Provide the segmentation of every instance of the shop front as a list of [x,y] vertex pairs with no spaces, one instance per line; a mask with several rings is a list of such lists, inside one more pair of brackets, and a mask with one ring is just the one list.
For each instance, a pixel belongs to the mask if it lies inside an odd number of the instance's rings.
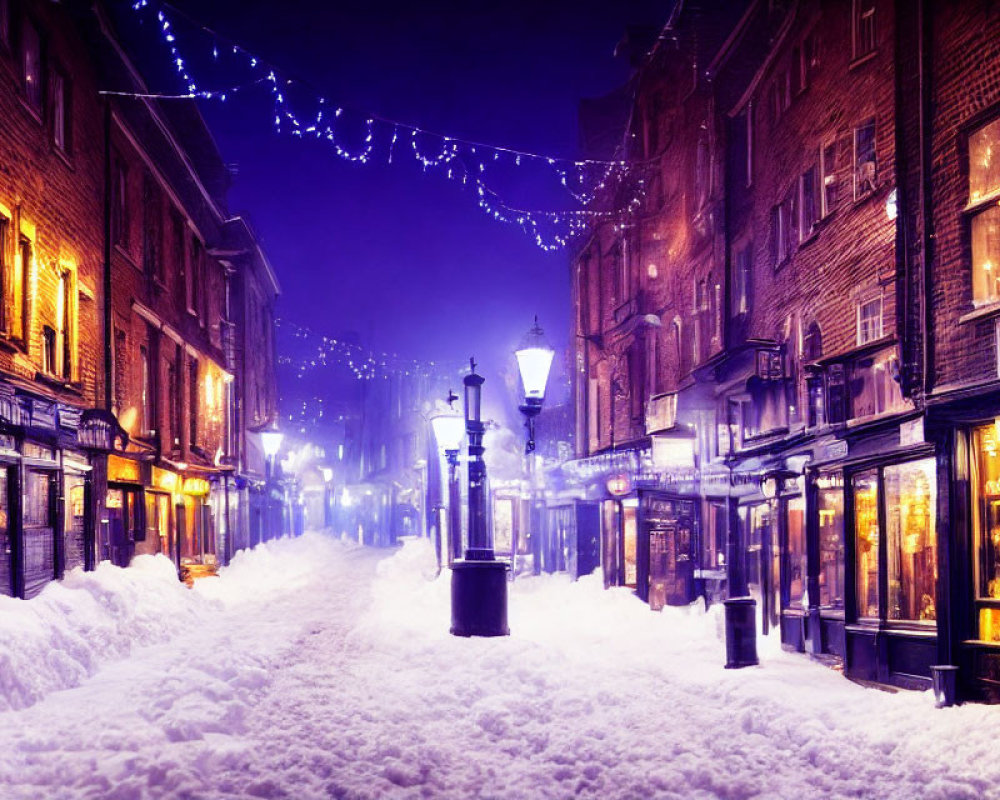
[[215,567],[217,561],[216,537],[213,517],[209,501],[211,485],[206,478],[195,476],[188,476],[180,483],[181,491],[176,509],[181,569],[195,565]]
[[135,554],[162,554],[168,557],[178,568],[180,563],[179,556],[175,506],[175,498],[182,484],[182,477],[175,471],[152,465],[150,469],[149,479],[145,487],[144,510],[144,518],[146,534],[142,541],[136,543]]
[[601,502],[602,563],[606,586],[617,585],[629,587],[655,611],[666,605],[687,605],[695,599],[694,563],[698,501],[693,497],[676,495],[657,490],[635,489],[621,496]]
[[118,567],[127,567],[136,551],[137,544],[142,549],[146,538],[143,497],[142,464],[137,460],[112,454],[107,456],[107,484],[104,507],[104,514],[100,522],[98,544],[98,561],[109,561]]
[[932,453],[917,457],[886,459],[845,469],[847,561],[854,568],[846,587],[846,674],[851,677],[916,688],[928,688],[932,665],[938,663],[937,632],[938,549],[936,531],[937,467]]
[[950,534],[951,546],[942,552],[950,567],[943,570],[942,582],[946,588],[944,599],[949,611],[938,663],[959,665],[960,693],[965,698],[995,703],[1000,702],[1000,397],[994,394],[933,409],[929,432],[938,442],[940,474],[949,476],[950,492],[938,492],[938,526]]
[[78,409],[14,390],[5,385],[0,388],[0,594],[30,599],[40,593],[49,582],[61,578],[67,570],[92,565],[93,539],[93,514],[89,507],[91,467],[76,447],[76,427],[81,416]]

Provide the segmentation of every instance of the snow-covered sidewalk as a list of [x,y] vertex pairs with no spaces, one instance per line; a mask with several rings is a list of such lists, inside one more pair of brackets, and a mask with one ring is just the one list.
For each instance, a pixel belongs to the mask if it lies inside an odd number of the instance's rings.
[[652,613],[626,591],[604,591],[595,576],[573,584],[562,575],[519,580],[512,589],[509,638],[464,640],[449,636],[449,576],[433,580],[433,555],[427,541],[413,541],[396,553],[372,551],[312,534],[259,547],[191,591],[178,584],[166,559],[151,557],[127,570],[104,567],[92,574],[74,573],[29,603],[0,598],[0,720],[0,798],[465,797],[513,798],[1000,797],[1000,762],[993,755],[1000,732],[1000,709],[978,705],[937,711],[928,693],[889,693],[856,686],[830,670],[764,643],[761,667],[726,672],[718,616],[691,608]]

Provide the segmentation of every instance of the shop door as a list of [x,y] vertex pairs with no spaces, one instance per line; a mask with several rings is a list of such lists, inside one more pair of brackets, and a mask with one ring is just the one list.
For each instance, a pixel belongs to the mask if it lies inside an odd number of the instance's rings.
[[740,515],[748,526],[747,569],[748,584],[751,596],[755,598],[758,604],[761,632],[765,635],[779,627],[780,613],[780,555],[771,504],[767,502],[749,506],[748,513]]
[[620,573],[620,506],[617,500],[607,500],[602,502],[601,515],[602,561],[605,588],[621,584],[622,580]]
[[0,469],[0,594],[9,596],[13,594],[12,544],[9,533],[8,476],[11,470],[5,467]]
[[691,556],[691,537],[690,530],[687,526],[658,524],[650,528],[649,535],[650,559],[650,577],[649,602],[652,610],[659,610],[665,605],[684,605],[690,602],[693,596],[693,564]]
[[138,488],[111,484],[108,489],[106,502],[107,516],[107,526],[104,557],[117,566],[128,567],[134,551],[134,544],[137,539],[142,540],[144,535]]
[[171,495],[157,492],[147,492],[146,497],[147,543],[151,546],[151,552],[165,555],[177,564],[176,545],[176,538],[172,523],[170,510],[171,506]]
[[56,498],[54,473],[29,468],[25,473],[25,484],[23,519],[24,579],[24,598],[29,599],[37,595],[45,585],[56,577],[55,516],[55,506]]
[[87,543],[86,539],[87,499],[86,477],[77,473],[65,472],[63,496],[64,500],[64,570],[68,571],[74,568],[85,567]]

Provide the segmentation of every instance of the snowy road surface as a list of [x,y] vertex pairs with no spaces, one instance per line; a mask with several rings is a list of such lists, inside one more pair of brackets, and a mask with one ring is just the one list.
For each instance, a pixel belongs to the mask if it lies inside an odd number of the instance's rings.
[[778,797],[967,798],[1000,797],[1000,708],[974,706],[936,711],[928,693],[892,693],[858,687],[827,669],[765,643],[761,667],[726,672],[717,616],[688,608],[655,614],[624,590],[603,591],[596,577],[572,584],[563,576],[530,578],[513,585],[510,638],[465,640],[449,636],[448,577],[430,581],[432,556],[428,542],[411,542],[394,554],[369,550],[312,534],[242,553],[220,578],[200,581],[193,592],[178,584],[166,559],[146,558],[127,571],[104,566],[94,574],[74,573],[29,603],[0,597],[0,799],[13,798],[553,798],[765,798]]

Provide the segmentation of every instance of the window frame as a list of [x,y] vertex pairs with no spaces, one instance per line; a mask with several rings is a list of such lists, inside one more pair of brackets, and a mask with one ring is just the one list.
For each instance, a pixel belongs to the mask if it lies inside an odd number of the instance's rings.
[[[798,205],[799,221],[798,241],[801,243],[809,239],[813,234],[822,218],[820,206],[821,202],[819,195],[819,169],[815,163],[799,176],[799,201]],[[807,197],[809,198],[812,211],[812,218],[807,221]],[[811,191],[807,192],[807,176],[811,176]]]
[[[44,113],[45,95],[43,60],[44,47],[42,33],[39,27],[31,16],[26,15],[22,18],[20,28],[21,34],[19,50],[20,75],[22,95],[25,105],[40,122]],[[32,77],[37,79],[35,84],[30,83]],[[28,62],[33,55],[33,63]],[[34,45],[33,50],[28,45]]]
[[[968,129],[962,139],[964,146],[963,156],[967,179],[967,201],[963,213],[967,235],[971,285],[970,290],[972,309],[988,308],[1000,306],[1000,246],[998,246],[996,263],[997,275],[994,279],[996,293],[976,298],[977,287],[981,280],[975,257],[976,253],[976,233],[977,221],[984,219],[989,214],[996,215],[1000,214],[1000,176],[995,187],[987,187],[985,192],[973,194],[973,164],[972,141],[977,134],[993,126],[998,127],[998,138],[1000,138],[1000,113],[994,108],[989,118],[977,120],[975,125]],[[993,224],[1000,226],[1000,219]]]
[[[866,198],[874,194],[878,187],[878,150],[877,127],[875,117],[873,116],[854,127],[852,139],[853,145],[853,174],[854,200],[858,201]],[[859,147],[862,131],[866,130],[871,127],[871,159],[863,162],[859,161]],[[870,186],[865,189],[859,172],[862,163],[871,163],[873,166]]]
[[859,61],[877,52],[877,36],[878,32],[875,0],[852,0],[852,61]]
[[[856,344],[860,347],[870,344],[884,338],[884,296],[881,292],[876,295],[868,295],[857,300],[855,304],[856,316]],[[863,337],[864,325],[864,309],[878,303],[878,319],[877,332]]]
[[72,86],[67,72],[57,65],[51,65],[49,71],[49,93],[51,112],[51,122],[52,142],[57,151],[67,157],[71,156],[73,139],[72,134]]
[[[844,481],[848,488],[845,499],[849,504],[849,511],[845,516],[845,530],[849,518],[854,552],[852,567],[853,574],[848,580],[847,585],[853,584],[854,602],[851,610],[854,622],[896,629],[927,630],[938,628],[937,609],[937,586],[933,598],[935,619],[909,619],[894,617],[890,607],[893,597],[891,556],[895,548],[902,549],[904,533],[899,529],[895,545],[890,539],[891,522],[889,512],[890,493],[885,472],[929,461],[936,485],[929,487],[928,495],[932,504],[936,497],[937,485],[933,453],[922,453],[905,458],[869,464],[851,471]],[[877,542],[873,543],[877,549],[875,573],[877,606],[876,614],[860,614],[861,600],[859,596],[858,520],[855,480],[865,476],[875,479],[875,518]],[[929,549],[936,557],[938,532],[935,513],[930,513],[928,517],[934,536],[934,543]],[[935,570],[941,569],[935,558]]]

